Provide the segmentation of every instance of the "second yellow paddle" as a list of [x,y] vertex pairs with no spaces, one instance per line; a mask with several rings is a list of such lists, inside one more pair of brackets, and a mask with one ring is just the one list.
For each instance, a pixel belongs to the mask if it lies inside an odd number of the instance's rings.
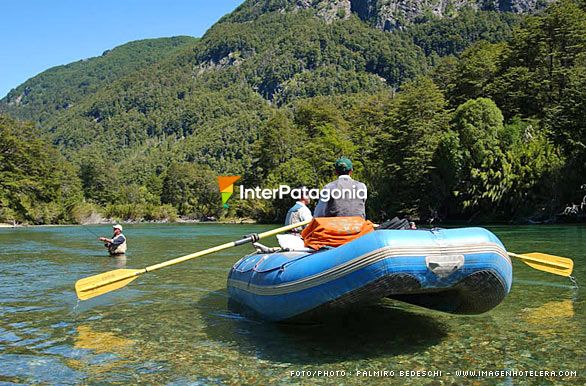
[[508,252],[509,256],[518,258],[526,264],[535,269],[554,274],[562,276],[569,276],[572,274],[574,262],[568,258],[536,252],[524,254],[517,254]]

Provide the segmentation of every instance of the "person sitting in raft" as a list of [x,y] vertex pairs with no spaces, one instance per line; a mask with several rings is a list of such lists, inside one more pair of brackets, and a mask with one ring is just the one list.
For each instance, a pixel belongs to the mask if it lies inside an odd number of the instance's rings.
[[351,217],[356,216],[365,219],[365,204],[367,196],[367,189],[366,185],[351,178],[353,167],[351,160],[345,157],[342,157],[335,161],[334,166],[338,179],[326,185],[320,193],[320,197],[313,214],[314,217]]
[[333,248],[343,245],[368,233],[374,231],[374,225],[369,221],[365,219],[365,204],[367,196],[367,189],[365,184],[352,179],[353,166],[351,160],[345,157],[341,157],[333,164],[338,179],[326,185],[320,192],[320,198],[314,212],[314,218],[301,234],[305,247],[316,251],[325,248]]
[[[307,190],[302,187],[300,190],[302,191],[302,195],[300,199],[289,209],[286,215],[285,221],[284,225],[289,225],[301,222],[312,219],[312,214],[310,210],[307,206],[310,202],[310,199],[307,193],[306,194]],[[295,228],[290,232],[297,234],[301,232],[305,226]]]
[[100,241],[104,242],[104,246],[108,249],[109,254],[112,256],[120,255],[124,255],[127,249],[126,237],[122,233],[122,226],[118,224],[113,226],[113,235],[111,239],[104,237],[99,237]]
[[[302,196],[288,211],[285,220],[285,225],[289,225],[308,220],[311,220],[313,217],[310,210],[307,206],[309,204],[310,200],[306,187],[301,187],[300,189]],[[300,235],[300,233],[307,225],[295,228],[286,234],[277,235],[277,239],[281,248],[285,250],[303,250],[305,247]],[[265,251],[262,246],[256,245],[257,250]]]

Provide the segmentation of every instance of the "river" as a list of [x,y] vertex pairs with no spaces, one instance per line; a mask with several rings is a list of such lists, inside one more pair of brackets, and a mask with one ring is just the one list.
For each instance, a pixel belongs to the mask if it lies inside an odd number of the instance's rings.
[[[570,279],[535,270],[515,260],[512,292],[496,309],[479,316],[453,316],[387,300],[344,319],[335,325],[285,326],[247,319],[227,308],[226,278],[231,265],[251,250],[250,246],[237,247],[142,276],[124,288],[80,303],[74,292],[74,282],[80,278],[122,267],[139,268],[236,239],[246,234],[272,228],[264,225],[186,224],[144,224],[124,226],[130,249],[126,259],[108,257],[92,233],[109,236],[109,226],[73,226],[0,229],[0,384],[58,384],[135,383],[185,385],[190,384],[386,384],[476,384],[479,380],[491,384],[585,384],[585,351],[586,226],[489,226],[510,251],[519,253],[537,251],[574,258],[577,289]],[[506,373],[463,376],[459,371],[532,371],[536,373]],[[562,376],[540,375],[539,371],[563,371]]]

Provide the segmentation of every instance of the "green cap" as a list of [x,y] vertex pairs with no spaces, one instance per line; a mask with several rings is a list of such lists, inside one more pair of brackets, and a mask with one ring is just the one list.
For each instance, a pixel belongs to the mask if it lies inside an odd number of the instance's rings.
[[345,157],[339,157],[341,158],[337,159],[334,165],[336,171],[341,172],[348,172],[352,170],[353,168],[351,160]]

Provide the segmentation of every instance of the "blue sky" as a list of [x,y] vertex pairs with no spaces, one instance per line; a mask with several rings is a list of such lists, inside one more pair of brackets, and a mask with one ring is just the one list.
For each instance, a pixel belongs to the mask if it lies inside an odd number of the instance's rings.
[[0,98],[4,97],[8,92],[29,78],[51,67],[72,62],[77,60],[101,55],[103,51],[133,40],[184,35],[199,37],[222,16],[234,10],[244,0],[43,0],[0,0]]

